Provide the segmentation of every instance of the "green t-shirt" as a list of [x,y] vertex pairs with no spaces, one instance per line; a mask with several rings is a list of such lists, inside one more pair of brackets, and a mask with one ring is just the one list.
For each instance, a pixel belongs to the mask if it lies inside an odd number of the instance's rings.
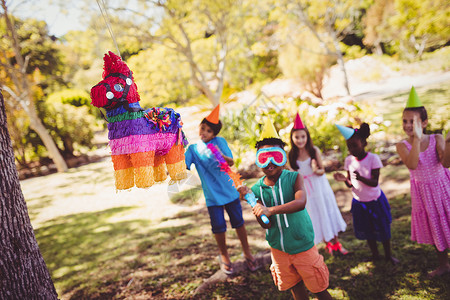
[[[266,239],[271,247],[280,250],[289,254],[295,254],[309,250],[314,246],[314,233],[311,221],[306,209],[290,214],[273,215],[270,218],[272,225],[266,232]],[[295,199],[294,186],[299,172],[292,172],[284,169],[278,180],[274,186],[268,186],[263,183],[265,176],[259,179],[257,183],[251,188],[257,199],[262,201],[266,207],[271,207],[287,203]]]

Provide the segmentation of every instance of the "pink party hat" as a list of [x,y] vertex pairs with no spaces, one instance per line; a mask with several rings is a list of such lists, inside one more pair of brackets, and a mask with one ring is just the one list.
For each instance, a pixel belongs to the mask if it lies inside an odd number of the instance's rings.
[[300,117],[299,113],[297,113],[295,118],[294,125],[293,129],[304,129],[306,127],[303,123]]

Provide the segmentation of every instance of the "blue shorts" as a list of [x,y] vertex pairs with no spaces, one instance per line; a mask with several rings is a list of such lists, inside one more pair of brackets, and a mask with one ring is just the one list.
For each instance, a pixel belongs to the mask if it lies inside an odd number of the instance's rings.
[[242,214],[242,209],[241,204],[239,198],[225,205],[221,206],[212,206],[208,207],[208,212],[209,212],[212,230],[213,233],[221,233],[226,232],[227,225],[224,216],[224,209],[227,211],[230,221],[232,228],[238,228],[244,225],[244,220]]
[[392,221],[389,204],[387,198],[382,191],[380,197],[376,200],[365,202],[361,202],[355,199],[352,202],[351,212],[353,216],[353,225],[356,238],[362,240],[376,240],[382,242],[389,240],[391,237],[390,225]]

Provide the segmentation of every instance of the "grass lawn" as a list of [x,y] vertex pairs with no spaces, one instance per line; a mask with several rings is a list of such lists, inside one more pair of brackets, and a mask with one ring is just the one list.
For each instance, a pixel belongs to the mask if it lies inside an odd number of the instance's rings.
[[[193,291],[220,268],[216,260],[217,250],[211,231],[206,208],[202,204],[203,200],[199,194],[188,190],[182,193],[190,196],[178,198],[185,205],[195,206],[194,210],[183,212],[157,222],[141,217],[133,218],[136,207],[124,205],[100,211],[78,213],[41,222],[35,232],[40,248],[54,280],[58,293],[62,299],[262,299],[292,299],[288,292],[279,293],[273,284],[268,265],[254,273],[244,272],[212,287],[203,294],[193,296]],[[450,299],[450,274],[431,280],[425,275],[437,266],[436,254],[432,246],[420,245],[409,240],[410,228],[410,194],[400,194],[390,199],[393,217],[392,232],[392,246],[395,256],[402,261],[399,265],[393,266],[382,261],[375,263],[368,261],[370,253],[364,241],[355,240],[352,230],[351,216],[348,210],[342,211],[349,227],[340,237],[341,241],[352,253],[346,257],[333,257],[324,252],[323,244],[318,245],[330,271],[330,293],[337,299]],[[247,204],[243,205],[249,239],[253,253],[267,252],[268,247],[264,239],[264,232],[255,221]],[[229,230],[227,235],[230,252],[234,261],[241,259],[241,248],[234,230]],[[407,178],[404,167],[389,166],[383,174],[385,182]],[[332,184],[334,190],[343,189],[338,185]],[[247,181],[250,186],[255,179]],[[92,177],[86,176],[85,181]],[[379,248],[383,254],[381,244]]]

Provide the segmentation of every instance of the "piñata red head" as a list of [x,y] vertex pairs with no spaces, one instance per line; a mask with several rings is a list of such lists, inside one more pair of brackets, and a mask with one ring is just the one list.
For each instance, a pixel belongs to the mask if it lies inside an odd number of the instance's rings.
[[103,57],[104,63],[103,80],[91,89],[91,97],[92,101],[91,104],[97,107],[102,107],[108,110],[121,106],[130,111],[129,103],[140,102],[140,97],[137,91],[137,85],[136,85],[131,71],[127,65],[120,57],[110,51]]

